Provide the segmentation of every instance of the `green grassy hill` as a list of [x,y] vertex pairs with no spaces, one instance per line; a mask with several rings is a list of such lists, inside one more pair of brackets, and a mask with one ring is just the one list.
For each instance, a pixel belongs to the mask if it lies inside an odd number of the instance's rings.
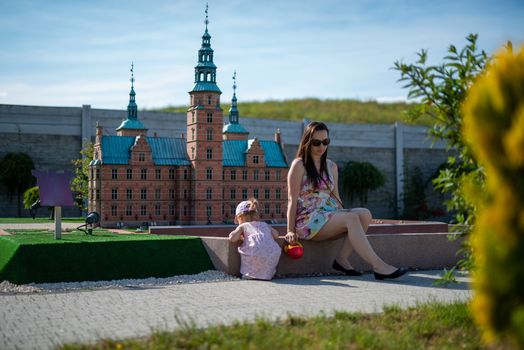
[[[301,120],[305,118],[327,122],[365,124],[363,123],[380,124],[391,124],[397,121],[408,123],[404,112],[412,105],[403,102],[385,103],[381,103],[374,101],[363,101],[348,99],[328,99],[324,100],[316,98],[305,98],[303,99],[277,100],[271,100],[259,102],[243,102],[238,104],[241,118],[253,117],[256,118],[265,118],[281,120]],[[169,106],[164,108],[156,109],[156,111],[173,112],[187,112],[187,106]],[[432,125],[430,117],[422,118],[411,124],[422,125]],[[222,103],[221,105],[224,111],[224,116],[227,116],[230,107],[230,103]]]

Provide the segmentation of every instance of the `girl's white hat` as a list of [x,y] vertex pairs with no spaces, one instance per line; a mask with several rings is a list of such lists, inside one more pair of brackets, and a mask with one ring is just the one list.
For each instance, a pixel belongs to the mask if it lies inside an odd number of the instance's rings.
[[235,216],[248,213],[250,210],[251,201],[243,201],[237,205],[236,209]]

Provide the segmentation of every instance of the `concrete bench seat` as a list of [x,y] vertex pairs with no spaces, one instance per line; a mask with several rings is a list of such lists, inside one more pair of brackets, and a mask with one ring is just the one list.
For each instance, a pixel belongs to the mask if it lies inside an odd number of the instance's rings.
[[[393,265],[413,269],[435,269],[450,268],[454,266],[461,257],[456,254],[460,247],[461,239],[450,241],[448,238],[449,232],[426,232],[422,233],[401,233],[369,234],[368,238],[373,248],[383,260]],[[293,260],[283,253],[277,267],[277,275],[306,275],[336,273],[332,268],[332,263],[342,243],[342,239],[318,242],[308,241],[301,241],[304,247],[304,256],[297,260]],[[237,249],[238,243],[230,243],[227,237],[207,237],[203,236],[202,241],[216,269],[235,276],[240,276],[240,255]],[[354,252],[349,260],[355,269],[363,271],[371,271],[371,267],[366,263]],[[281,236],[277,242],[282,246],[285,241]]]

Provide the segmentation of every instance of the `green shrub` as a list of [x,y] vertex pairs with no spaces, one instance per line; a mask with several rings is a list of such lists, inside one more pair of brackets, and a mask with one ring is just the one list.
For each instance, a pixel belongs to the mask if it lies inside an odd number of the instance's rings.
[[510,49],[498,54],[485,74],[472,86],[463,108],[464,114],[464,135],[470,144],[475,156],[485,169],[486,181],[484,188],[474,187],[470,188],[470,197],[476,200],[478,211],[477,223],[471,238],[475,263],[474,287],[475,291],[473,302],[475,318],[484,331],[486,340],[490,340],[497,336],[508,336],[516,342],[518,348],[524,348],[524,48],[515,56]]
[[385,177],[375,166],[368,162],[362,162],[350,161],[344,168],[341,173],[341,179],[343,183],[343,190],[346,195],[349,196],[351,202],[353,202],[355,198],[358,198],[362,206],[366,204],[368,200],[368,192],[382,187],[385,183]]
[[29,209],[30,209],[32,204],[39,200],[39,190],[38,186],[35,186],[30,188],[24,192],[24,198],[23,202],[24,204],[24,208]]

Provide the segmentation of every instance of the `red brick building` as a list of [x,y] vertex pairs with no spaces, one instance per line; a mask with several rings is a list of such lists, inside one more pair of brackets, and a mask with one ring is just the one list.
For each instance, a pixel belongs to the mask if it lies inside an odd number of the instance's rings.
[[233,221],[236,204],[251,197],[259,198],[262,219],[277,222],[285,221],[287,198],[286,182],[288,167],[283,151],[279,130],[276,131],[274,140],[249,139],[249,133],[239,122],[236,93],[236,81],[233,86],[233,95],[228,124],[224,123],[220,100],[221,91],[216,83],[216,66],[213,61],[213,52],[207,27],[208,22],[206,17],[206,26],[198,56],[198,63],[195,69],[195,84],[190,93],[190,104],[187,114],[187,138],[147,137],[148,130],[139,119],[132,76],[132,82],[126,120],[116,129],[117,135],[103,135],[101,127],[97,125],[93,159],[90,164],[89,185],[89,210],[101,213],[101,225],[107,227],[123,225],[128,226],[182,224],[220,224]]

